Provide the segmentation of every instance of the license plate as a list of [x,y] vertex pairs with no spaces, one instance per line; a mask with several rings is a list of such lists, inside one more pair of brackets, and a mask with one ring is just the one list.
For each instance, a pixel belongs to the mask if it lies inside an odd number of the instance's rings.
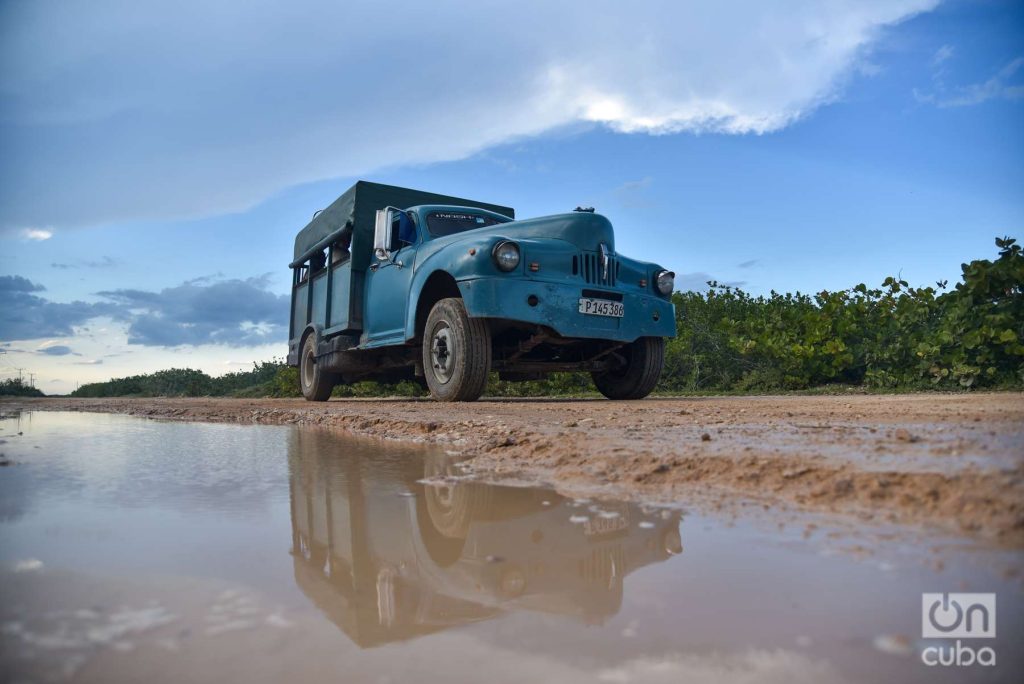
[[624,307],[623,303],[603,299],[587,298],[579,298],[579,312],[583,314],[592,315],[614,317],[624,317]]

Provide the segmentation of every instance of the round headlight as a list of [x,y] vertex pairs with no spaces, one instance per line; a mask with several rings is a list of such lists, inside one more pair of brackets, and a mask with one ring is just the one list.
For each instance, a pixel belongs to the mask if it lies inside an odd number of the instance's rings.
[[506,272],[512,271],[519,265],[520,259],[520,251],[517,243],[506,241],[497,243],[492,252],[494,260],[499,269]]
[[662,270],[657,273],[655,279],[656,288],[662,295],[669,295],[672,293],[674,286],[674,272]]

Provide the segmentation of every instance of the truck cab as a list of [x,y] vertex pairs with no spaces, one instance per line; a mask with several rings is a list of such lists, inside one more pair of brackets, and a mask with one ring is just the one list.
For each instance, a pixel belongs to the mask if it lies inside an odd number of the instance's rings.
[[475,400],[483,393],[489,371],[497,371],[504,380],[532,380],[557,371],[589,371],[599,392],[612,399],[641,399],[653,390],[663,366],[664,338],[675,335],[675,314],[671,299],[674,274],[660,265],[631,259],[616,252],[613,227],[607,218],[588,210],[518,221],[512,208],[360,181],[298,234],[294,257],[289,362],[300,367],[300,385],[307,400],[326,400],[336,383],[372,379],[418,379],[441,401]]

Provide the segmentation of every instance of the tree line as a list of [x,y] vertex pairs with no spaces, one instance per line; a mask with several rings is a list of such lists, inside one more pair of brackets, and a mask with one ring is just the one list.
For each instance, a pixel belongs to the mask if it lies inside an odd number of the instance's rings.
[[[962,265],[962,279],[950,289],[945,282],[917,288],[893,276],[874,289],[863,284],[835,292],[752,295],[736,287],[710,282],[704,292],[675,292],[677,337],[667,342],[665,368],[657,391],[665,393],[762,392],[852,386],[876,390],[965,389],[974,388],[1019,389],[1024,387],[1024,254],[1014,238],[995,239],[998,255],[994,260],[978,260]],[[72,396],[299,396],[297,370],[277,360],[255,364],[253,369],[214,377],[192,369],[174,369],[81,386]],[[495,373],[486,393],[492,396],[545,396],[595,393],[587,374],[559,372],[544,380],[522,383],[501,382]],[[424,388],[413,382],[390,384],[364,382],[336,387],[334,396],[426,395]]]
[[44,396],[43,392],[19,378],[10,378],[0,381],[0,396],[8,396],[39,397]]

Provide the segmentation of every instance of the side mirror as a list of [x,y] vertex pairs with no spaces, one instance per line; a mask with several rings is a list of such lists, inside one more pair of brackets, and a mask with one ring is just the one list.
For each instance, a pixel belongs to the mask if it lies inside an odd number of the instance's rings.
[[388,209],[376,210],[375,220],[374,243],[374,253],[377,258],[381,260],[386,260],[391,249],[391,211]]

